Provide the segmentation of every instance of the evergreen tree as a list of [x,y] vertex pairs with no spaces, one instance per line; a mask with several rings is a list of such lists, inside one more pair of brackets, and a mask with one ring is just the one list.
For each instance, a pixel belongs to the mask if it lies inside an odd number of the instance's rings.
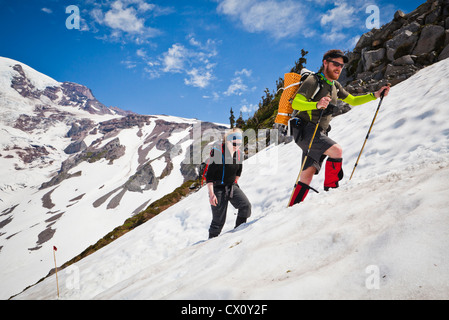
[[245,125],[245,121],[243,120],[243,116],[241,111],[240,114],[240,115],[236,122],[236,127],[242,129],[243,129],[243,128]]
[[295,60],[295,65],[291,70],[290,72],[292,72],[300,74],[300,71],[304,68],[307,61],[308,60],[304,57],[308,54],[308,51],[306,51],[303,49],[301,49],[301,56],[296,62]]
[[230,121],[230,125],[231,129],[234,128],[235,122],[235,117],[231,106],[230,113],[230,118],[229,116]]

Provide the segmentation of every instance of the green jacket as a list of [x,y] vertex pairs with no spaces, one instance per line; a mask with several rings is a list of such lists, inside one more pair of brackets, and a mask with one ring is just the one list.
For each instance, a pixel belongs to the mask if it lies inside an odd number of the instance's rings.
[[[322,98],[328,95],[331,96],[330,104],[336,105],[338,99],[353,106],[360,105],[376,99],[373,93],[359,96],[353,96],[346,91],[338,81],[329,81],[321,72],[315,76],[313,75],[308,76],[299,89],[297,94],[292,103],[292,108],[300,111],[298,117],[304,120],[316,124],[319,118],[321,111],[317,107],[317,102]],[[332,118],[331,114],[323,116],[320,122],[321,129],[326,131]],[[318,92],[313,99],[311,99],[315,92],[319,84],[317,76],[321,79],[322,88]]]

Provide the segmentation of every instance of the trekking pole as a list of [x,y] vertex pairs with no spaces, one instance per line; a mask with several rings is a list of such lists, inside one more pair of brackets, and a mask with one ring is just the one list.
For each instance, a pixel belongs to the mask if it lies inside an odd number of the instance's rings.
[[[358,164],[358,162],[362,153],[366,143],[369,137],[370,133],[375,121],[379,110],[383,100],[385,92],[385,90],[381,92],[380,99],[378,106],[373,119],[363,144],[360,152],[357,159],[353,169],[350,177],[349,180],[351,180],[355,170]],[[386,86],[390,86],[389,82]]]
[[321,109],[320,115],[315,128],[313,135],[309,144],[307,152],[302,163],[301,168],[295,183],[295,187],[294,187],[289,200],[287,207],[288,208],[293,197],[295,190],[296,186],[298,183],[300,179],[300,177],[302,173],[310,151],[314,139],[320,123],[322,117],[325,109]]

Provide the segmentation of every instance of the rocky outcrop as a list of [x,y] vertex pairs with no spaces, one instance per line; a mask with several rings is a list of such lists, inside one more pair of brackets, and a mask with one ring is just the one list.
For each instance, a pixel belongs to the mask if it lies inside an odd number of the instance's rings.
[[140,128],[145,125],[149,125],[153,117],[151,116],[134,114],[130,114],[123,117],[110,120],[106,121],[100,123],[99,128],[100,132],[105,133],[112,132],[110,131],[117,130],[128,129],[136,126]]
[[64,149],[64,152],[67,154],[72,154],[77,153],[86,149],[87,149],[87,146],[84,141],[80,140],[81,141],[76,141],[72,143]]
[[43,95],[60,106],[72,107],[84,110],[92,114],[107,115],[121,115],[125,116],[134,113],[130,111],[125,111],[117,107],[107,107],[97,100],[90,89],[82,85],[71,82],[64,82],[57,86],[46,87],[45,89],[37,89],[28,78],[21,64],[17,64],[12,67],[17,74],[12,77],[11,83],[11,87],[17,91],[21,95],[25,98],[29,98],[40,99]]
[[63,82],[61,85],[63,96],[59,102],[59,105],[64,106],[68,106],[77,107],[82,109],[92,114],[114,114],[106,106],[101,103],[93,96],[92,91],[88,88],[84,86],[74,83],[70,82]]
[[449,57],[449,0],[429,0],[407,15],[400,11],[396,12],[392,21],[378,29],[374,29],[362,35],[352,52],[348,53],[349,61],[346,69],[342,74],[339,81],[350,93],[359,94],[374,91],[388,82],[394,85],[408,78],[421,69],[438,61]]
[[[124,155],[126,147],[120,144],[119,137],[109,142],[104,146],[99,148],[95,148],[94,146],[90,146],[74,156],[69,158],[62,163],[61,168],[55,177],[54,177],[48,182],[43,183],[40,188],[41,189],[56,185],[69,178],[80,175],[80,173],[78,172],[74,174],[69,174],[70,170],[75,167],[79,164],[84,161],[91,163],[95,162],[101,159],[109,160],[109,164],[112,164],[114,160],[118,159]],[[66,148],[66,153],[71,150]]]
[[145,190],[156,190],[158,184],[158,180],[156,177],[153,169],[150,162],[148,162],[143,166],[126,182],[124,186],[128,191],[135,192],[141,192]]

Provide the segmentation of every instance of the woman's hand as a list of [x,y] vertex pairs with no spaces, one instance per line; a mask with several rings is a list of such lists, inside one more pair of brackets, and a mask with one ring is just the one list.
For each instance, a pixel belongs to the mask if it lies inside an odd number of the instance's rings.
[[209,201],[212,206],[216,206],[218,203],[217,197],[215,196],[213,187],[213,183],[207,183],[208,192],[209,196]]
[[216,197],[214,193],[210,194],[209,195],[209,201],[212,206],[216,206],[218,203],[217,197]]

